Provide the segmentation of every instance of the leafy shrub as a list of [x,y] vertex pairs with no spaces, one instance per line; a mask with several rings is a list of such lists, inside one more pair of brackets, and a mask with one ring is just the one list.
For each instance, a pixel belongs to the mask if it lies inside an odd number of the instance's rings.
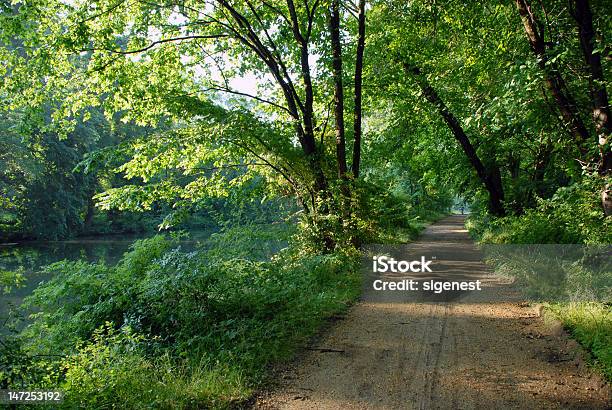
[[[334,242],[336,250],[341,252],[350,251],[350,244],[395,242],[399,240],[404,242],[415,238],[421,229],[417,221],[420,217],[411,206],[411,200],[404,195],[392,192],[374,183],[361,181],[353,181],[350,199],[346,199],[343,208],[329,199],[317,201],[318,207],[335,207],[344,209],[318,215],[316,220],[304,218],[299,221],[297,233],[295,239],[306,252],[314,254],[324,250],[323,245],[330,239]],[[434,211],[426,216],[439,216]],[[342,199],[342,195],[339,193],[334,197]]]
[[9,293],[13,288],[18,287],[22,285],[24,281],[24,276],[22,270],[8,271],[0,268],[0,293]]
[[127,399],[136,391],[146,391],[146,384],[138,385],[143,381],[140,376],[147,373],[148,364],[144,358],[137,352],[142,336],[134,336],[127,331],[119,332],[113,329],[112,323],[108,322],[103,326],[95,330],[91,336],[91,342],[78,342],[75,347],[76,352],[66,357],[61,364],[65,377],[61,385],[66,397],[66,407],[81,407],[100,408],[109,407],[119,399]]
[[525,244],[550,243],[612,243],[612,217],[605,217],[602,210],[599,195],[600,183],[598,179],[592,178],[585,178],[582,182],[566,187],[560,188],[550,200],[539,200],[536,208],[527,210],[521,216],[511,216],[495,219],[478,215],[470,221],[468,227],[475,236],[485,243],[502,243]]
[[[339,252],[323,255],[309,255],[290,247],[265,260],[259,255],[251,260],[227,248],[232,239],[216,236],[206,249],[183,252],[173,240],[158,236],[136,242],[115,267],[101,263],[59,262],[45,269],[55,277],[37,289],[25,302],[26,308],[33,311],[30,324],[12,340],[19,350],[0,377],[6,385],[58,387],[66,391],[66,408],[92,404],[100,409],[118,406],[125,408],[186,408],[223,407],[248,397],[253,387],[262,381],[268,364],[289,358],[296,346],[314,333],[325,318],[343,309],[356,298],[360,287],[355,255]],[[18,365],[16,357],[26,358],[29,363]],[[24,366],[28,368],[28,377],[22,377]]]
[[583,303],[559,304],[553,304],[548,306],[552,312],[565,326],[576,340],[586,348],[592,355],[594,364],[602,370],[602,372],[608,381],[612,381],[612,313],[608,304],[591,302],[585,302]]
[[268,223],[264,224],[250,223],[244,223],[239,226],[235,226],[226,228],[221,232],[213,233],[208,240],[205,246],[207,248],[209,258],[217,258],[221,259],[236,258],[259,260],[264,260],[268,259],[271,253],[275,253],[286,247],[290,241],[291,236],[295,234],[295,226],[281,223]]
[[172,245],[172,241],[161,236],[157,236],[135,242],[116,267],[110,267],[102,263],[89,263],[82,261],[62,261],[49,265],[42,270],[53,279],[39,287],[24,300],[23,307],[32,311],[31,318],[34,322],[23,331],[24,337],[31,339],[31,344],[36,346],[37,354],[46,354],[57,353],[59,349],[72,347],[77,340],[88,338],[94,330],[108,322],[120,324],[124,322],[124,315],[129,312],[139,290],[134,286],[144,279],[146,270],[155,265],[155,261]]
[[213,369],[201,363],[189,363],[185,360],[165,354],[155,358],[147,357],[141,349],[144,337],[133,334],[128,328],[117,332],[110,322],[95,331],[90,342],[79,343],[75,352],[64,359],[61,364],[65,377],[60,386],[64,392],[66,399],[62,406],[69,408],[112,408],[117,407],[134,409],[157,408],[170,408],[177,409],[200,408],[204,404],[213,407],[226,407],[235,400],[244,398],[244,388],[240,385],[243,381],[239,374],[225,366],[220,365]]

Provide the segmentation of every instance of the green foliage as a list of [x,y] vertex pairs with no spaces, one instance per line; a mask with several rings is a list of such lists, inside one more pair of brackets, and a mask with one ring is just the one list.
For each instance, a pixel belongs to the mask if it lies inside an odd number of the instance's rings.
[[0,268],[0,290],[5,293],[9,293],[13,288],[18,287],[22,285],[25,279],[22,270],[12,271],[8,271]]
[[[577,35],[577,27],[567,3],[555,2],[532,7],[537,18],[547,22],[546,34],[549,58],[558,64],[558,69],[576,103],[579,114],[591,133],[588,154],[578,152],[576,141],[561,125],[554,99],[543,86],[542,72],[530,48],[515,4],[484,1],[472,4],[452,0],[439,3],[427,1],[378,1],[367,16],[370,26],[368,44],[371,53],[366,61],[369,79],[378,86],[368,94],[372,104],[367,124],[375,130],[366,144],[381,145],[369,153],[371,160],[377,163],[376,170],[392,166],[410,171],[409,182],[422,182],[426,186],[433,178],[435,187],[443,187],[469,200],[474,208],[486,203],[481,182],[434,105],[428,102],[414,80],[404,69],[403,64],[416,64],[461,126],[487,169],[499,168],[505,195],[505,204],[509,213],[522,213],[536,205],[535,197],[549,199],[559,188],[582,178],[582,165],[593,169],[598,158],[596,138],[590,119],[591,106],[589,80]],[[602,33],[609,29],[607,14],[596,1],[592,4],[595,29]],[[610,63],[603,61],[604,77],[609,78]],[[596,47],[604,46],[607,40],[598,37]],[[555,18],[549,19],[551,9],[556,9]],[[594,190],[591,197],[596,200],[599,196]]]
[[542,243],[560,243],[589,244],[598,243],[607,244],[612,243],[612,217],[603,215],[598,194],[602,183],[599,178],[586,178],[581,182],[559,189],[552,198],[545,200],[539,200],[536,208],[526,210],[523,215],[513,216],[496,219],[480,216],[473,217],[469,226],[473,234],[477,236],[482,242],[491,243],[533,244]]
[[612,382],[612,314],[609,303],[592,303],[585,303],[557,304],[548,305],[548,308],[558,320],[560,320],[576,340],[588,350],[592,355],[594,365],[600,369],[607,380]]
[[[94,394],[98,406],[124,405],[139,407],[128,394],[130,388],[142,392],[144,405],[165,407],[171,397],[181,407],[219,406],[246,396],[269,363],[283,358],[325,318],[355,297],[354,261],[359,243],[413,239],[422,223],[448,211],[455,196],[471,201],[471,209],[483,209],[487,201],[482,182],[499,171],[509,216],[495,220],[481,213],[471,220],[472,230],[485,243],[610,243],[611,219],[603,217],[598,200],[603,183],[582,173],[595,167],[597,146],[593,124],[587,120],[591,141],[581,152],[547,91],[542,92],[542,70],[530,49],[514,4],[495,1],[376,1],[368,4],[361,177],[345,179],[339,170],[330,101],[334,101],[326,2],[288,2],[272,0],[254,8],[249,2],[118,2],[114,0],[46,0],[0,4],[0,99],[0,230],[2,237],[60,239],[74,234],[137,231],[157,224],[163,229],[188,227],[194,215],[205,227],[224,230],[196,252],[182,252],[174,241],[159,236],[136,243],[117,266],[68,260],[47,267],[43,273],[54,276],[26,301],[33,320],[6,350],[13,359],[3,362],[9,383],[66,386],[69,405],[80,406],[79,395]],[[532,10],[546,25],[546,54],[572,95],[577,117],[590,118],[593,81],[585,66],[573,19],[566,3],[555,1]],[[490,176],[478,176],[440,114],[405,71],[405,65],[416,65],[458,121]],[[355,24],[350,8],[343,8],[341,15],[346,120],[352,115]],[[597,51],[605,50],[609,19],[599,3],[594,4]],[[263,225],[294,211],[297,229]],[[233,89],[235,81],[253,78],[253,90]],[[0,285],[11,286],[16,278],[1,272]],[[349,156],[354,136],[347,125],[346,145]],[[603,77],[609,76],[609,59],[603,59]],[[180,399],[181,387],[194,393]],[[589,276],[580,270],[576,284]],[[175,383],[166,374],[179,373]]]
[[[266,261],[271,253],[276,253],[287,247],[288,243],[296,241],[293,237],[296,232],[296,226],[292,224],[280,223],[279,222],[260,224],[250,221],[239,226],[229,225],[219,232],[212,234],[205,244],[208,253],[207,258],[218,260],[237,259],[249,259],[259,261]],[[257,241],[252,239],[257,237]]]
[[355,220],[356,231],[363,243],[380,243],[400,235],[404,236],[406,241],[417,237],[419,230],[415,225],[419,217],[423,217],[418,206],[414,205],[413,199],[405,192],[400,189],[388,189],[380,179],[373,181],[363,182],[355,187],[354,192],[355,199],[352,204],[353,216]]
[[86,153],[114,142],[117,137],[110,132],[110,127],[98,111],[91,110],[89,122],[78,121],[75,129],[61,141],[55,133],[46,133],[37,128],[28,128],[26,117],[18,112],[0,113],[0,132],[3,136],[0,140],[0,174],[0,239],[47,239],[54,240],[66,238],[91,229],[90,223],[94,213],[91,197],[99,187],[103,174],[89,174],[73,170]]
[[295,239],[308,253],[325,252],[325,240],[332,240],[336,249],[341,252],[354,252],[355,249],[350,250],[355,244],[374,243],[388,243],[407,242],[416,238],[423,225],[449,213],[450,201],[448,193],[430,195],[424,191],[410,194],[407,189],[395,180],[393,173],[384,176],[375,174],[367,176],[365,180],[350,181],[350,198],[346,198],[340,192],[333,196],[341,205],[329,198],[320,201],[338,208],[331,212],[313,218],[306,214],[301,214]]
[[[496,273],[514,276],[524,287],[528,296],[537,300],[551,302],[548,307],[556,318],[561,321],[571,334],[591,354],[594,364],[609,381],[612,376],[612,317],[610,311],[610,286],[612,279],[605,247],[612,243],[612,218],[603,215],[599,198],[602,182],[601,178],[585,176],[581,181],[559,189],[550,199],[539,199],[535,208],[526,210],[524,214],[495,219],[482,213],[472,215],[466,224],[471,234],[485,244],[589,244],[589,247],[575,247],[568,250],[582,256],[565,263],[558,253],[562,249],[517,247],[518,252],[503,252],[498,255],[493,254],[489,260],[495,267]],[[603,244],[603,257],[599,249],[596,244]]]
[[[375,237],[377,227],[367,212],[389,206],[388,217],[406,211],[370,195],[402,198],[413,215],[446,211],[453,195],[483,201],[481,181],[437,112],[405,72],[404,63],[418,65],[470,138],[486,168],[501,170],[507,210],[520,214],[537,205],[535,197],[547,198],[582,172],[574,158],[590,164],[595,150],[595,137],[588,157],[577,151],[575,141],[559,127],[558,115],[547,94],[542,94],[542,73],[530,49],[514,5],[488,1],[471,6],[459,1],[378,1],[368,7],[365,110],[362,177],[347,184],[356,191],[348,201],[343,195],[335,163],[335,143],[328,122],[331,93],[329,41],[324,7],[295,6],[299,25],[312,14],[306,42],[312,58],[313,107],[289,115],[285,91],[273,79],[275,70],[240,39],[250,36],[243,24],[236,25],[222,3],[210,4],[208,24],[201,24],[201,3],[189,1],[183,5],[114,3],[102,0],[73,2],[45,1],[34,7],[16,5],[0,15],[3,25],[0,49],[8,64],[0,90],[10,114],[20,113],[20,122],[30,133],[91,140],[84,127],[99,134],[120,129],[119,121],[147,130],[85,157],[80,169],[92,171],[102,164],[120,183],[105,174],[85,195],[73,195],[65,186],[83,186],[76,175],[65,173],[67,158],[32,191],[32,202],[21,207],[31,210],[30,225],[16,216],[13,204],[0,211],[0,224],[39,231],[50,221],[49,236],[63,236],[80,229],[85,203],[93,193],[104,211],[142,211],[165,215],[161,227],[173,227],[192,215],[227,202],[289,196],[311,207],[306,210],[307,236],[330,245],[361,237],[365,242]],[[300,46],[286,18],[287,4],[277,1],[257,9],[240,2],[234,5],[276,60],[284,63],[279,71],[298,74],[292,99],[299,104],[309,86],[301,71]],[[572,18],[566,5],[554,3],[558,11],[550,22],[549,59],[557,64],[585,119],[589,110],[589,84]],[[345,118],[350,116],[355,23],[349,12],[343,12],[346,105]],[[311,110],[316,154],[311,157],[301,148],[295,131],[296,117],[308,117]],[[256,99],[231,93],[230,81],[257,76]],[[315,172],[319,169],[331,187],[325,192],[315,192]],[[542,236],[567,241],[577,240],[575,233],[555,230]],[[596,30],[609,29],[604,13],[594,13]],[[40,212],[44,197],[54,202],[50,216]],[[352,133],[347,130],[347,147],[350,155]],[[381,192],[365,186],[369,183],[381,185]],[[604,35],[595,48],[605,50]],[[533,226],[547,223],[534,217]],[[536,236],[524,240],[542,240]]]
[[65,380],[62,386],[65,390],[67,401],[63,404],[67,407],[79,407],[84,405],[99,408],[108,407],[118,399],[127,399],[130,391],[143,391],[145,386],[136,384],[141,381],[132,374],[140,375],[146,367],[146,361],[138,354],[137,349],[142,337],[133,336],[127,329],[121,333],[117,333],[110,322],[94,331],[91,336],[92,341],[88,343],[79,342],[75,347],[76,353],[69,356],[60,364],[65,374]]
[[[182,252],[172,240],[159,236],[136,242],[116,266],[108,266],[103,263],[59,262],[47,268],[55,277],[40,287],[27,299],[25,307],[33,311],[30,324],[8,344],[2,344],[8,363],[3,363],[2,384],[55,387],[67,391],[66,407],[95,403],[103,409],[121,405],[129,408],[162,407],[190,408],[207,406],[224,407],[236,400],[244,400],[255,386],[264,380],[267,365],[290,357],[296,346],[314,333],[324,319],[344,309],[359,293],[360,281],[356,272],[358,257],[345,254],[309,255],[294,247],[284,249],[272,257],[262,258],[263,252],[242,252],[231,249],[245,245],[245,241],[256,242],[253,228],[240,231],[236,227],[225,234],[217,234],[203,249],[192,252]],[[261,238],[270,241],[270,232],[261,231]],[[278,231],[275,235],[277,240],[289,235]]]
[[130,333],[129,329],[124,329],[120,332],[115,331],[110,322],[93,333],[91,342],[81,343],[76,347],[76,352],[63,360],[61,366],[65,376],[61,386],[67,400],[62,405],[66,408],[81,407],[114,408],[119,407],[133,409],[149,408],[153,405],[158,408],[196,408],[205,405],[217,408],[224,408],[234,401],[244,398],[243,380],[240,375],[230,368],[222,365],[214,369],[208,369],[197,363],[190,364],[184,359],[171,357],[167,354],[154,358],[147,358],[142,351],[143,336]]
[[[36,341],[38,349],[46,354],[52,351],[56,352],[63,347],[70,347],[76,340],[87,338],[94,330],[108,321],[118,321],[123,319],[124,312],[132,302],[137,290],[130,285],[143,276],[145,271],[152,261],[159,257],[170,245],[162,236],[136,241],[132,248],[114,269],[102,263],[89,264],[83,261],[63,261],[52,264],[45,268],[43,272],[53,277],[47,284],[36,289],[24,302],[24,308],[33,308],[37,312],[32,314],[36,321],[24,331]],[[41,333],[46,337],[40,338]]]

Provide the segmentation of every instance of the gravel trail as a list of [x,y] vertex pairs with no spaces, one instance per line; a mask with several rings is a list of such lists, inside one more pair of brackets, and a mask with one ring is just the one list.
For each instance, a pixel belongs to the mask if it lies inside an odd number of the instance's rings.
[[522,302],[508,281],[491,275],[463,226],[464,220],[462,216],[450,216],[427,228],[415,245],[427,247],[452,247],[455,257],[454,268],[445,272],[446,276],[482,280],[487,291],[452,297],[443,301],[371,302],[367,298],[353,306],[346,316],[334,324],[290,366],[278,372],[278,383],[270,391],[261,393],[252,406],[256,409],[607,409],[612,407],[610,386],[586,366],[583,353],[579,346],[567,336],[557,323],[545,323],[537,308]]

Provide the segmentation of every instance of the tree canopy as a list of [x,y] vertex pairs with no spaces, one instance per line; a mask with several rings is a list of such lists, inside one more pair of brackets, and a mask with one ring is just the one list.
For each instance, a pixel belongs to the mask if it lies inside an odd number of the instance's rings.
[[127,183],[96,190],[98,205],[105,209],[151,210],[158,203],[169,204],[172,213],[180,213],[207,197],[228,197],[230,190],[265,180],[267,195],[294,196],[327,246],[334,246],[333,231],[346,231],[347,238],[359,236],[354,230],[373,210],[361,207],[375,184],[408,197],[411,205],[445,203],[455,196],[470,198],[496,216],[521,213],[554,194],[557,189],[588,176],[601,179],[604,209],[610,210],[605,188],[610,169],[609,122],[606,87],[609,69],[606,36],[610,29],[604,3],[547,1],[532,5],[529,1],[467,3],[459,1],[253,1],[46,1],[5,2],[2,7],[2,95],[6,116],[17,117],[21,133],[75,138],[79,128],[104,115],[103,126],[112,132],[122,123],[144,130],[101,150],[90,149],[78,169],[88,171],[102,164],[124,178]]

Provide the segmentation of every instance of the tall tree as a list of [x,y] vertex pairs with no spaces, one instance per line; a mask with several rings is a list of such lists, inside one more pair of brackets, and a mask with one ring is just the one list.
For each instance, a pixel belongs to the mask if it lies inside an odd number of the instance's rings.
[[521,17],[529,43],[534,54],[536,55],[538,64],[544,74],[546,84],[565,122],[569,128],[576,141],[577,146],[584,155],[588,150],[587,145],[590,138],[589,132],[581,118],[575,99],[570,92],[562,75],[557,63],[549,57],[547,50],[548,44],[545,40],[545,27],[536,16],[528,0],[516,0],[517,9]]
[[[10,55],[9,64],[15,68],[0,91],[14,107],[30,107],[34,112],[39,103],[25,95],[46,96],[52,103],[56,124],[69,129],[75,113],[82,112],[88,104],[101,105],[107,116],[119,115],[140,125],[157,126],[160,121],[173,122],[184,127],[212,126],[200,116],[211,113],[210,100],[237,111],[228,117],[244,124],[254,122],[237,112],[248,110],[252,117],[264,118],[274,131],[263,137],[229,127],[237,134],[227,140],[237,150],[253,159],[246,164],[263,164],[288,183],[306,209],[311,222],[326,220],[319,215],[339,211],[332,188],[336,179],[349,180],[344,118],[347,111],[343,77],[350,78],[341,48],[353,49],[345,39],[356,39],[355,74],[359,79],[355,82],[357,111],[354,116],[356,133],[353,152],[354,167],[358,170],[361,156],[361,77],[365,36],[365,0],[360,3],[357,29],[350,23],[355,5],[332,1],[309,0],[297,2],[290,0],[253,1],[213,0],[173,3],[111,2],[107,0],[65,2],[53,0],[34,8],[17,6],[20,25],[5,15],[0,15],[6,36],[27,38],[32,47],[24,48],[24,56]],[[245,74],[258,78],[247,91],[236,85]],[[328,108],[333,103],[336,137],[332,140]],[[85,55],[89,63],[80,65],[74,62]],[[214,114],[218,126],[228,121]],[[335,79],[328,82],[330,71]],[[351,189],[347,181],[343,189]],[[336,155],[330,156],[333,147]]]
[[347,175],[346,147],[344,117],[344,100],[342,47],[340,36],[340,4],[339,0],[332,0],[330,7],[330,12],[329,21],[332,55],[333,76],[334,90],[334,108],[335,128],[336,150],[336,159],[338,166],[338,175],[340,179],[346,179]]
[[612,132],[612,121],[603,71],[601,61],[601,52],[595,52],[596,39],[595,32],[593,25],[593,15],[588,0],[573,0],[571,13],[576,21],[578,28],[578,32],[581,49],[589,72],[589,84],[592,106],[592,118],[594,122],[600,148],[601,160],[599,171],[602,175],[612,172],[612,152],[609,146],[609,139]]
[[404,63],[405,70],[412,76],[422,91],[424,96],[437,110],[442,117],[454,136],[461,146],[463,151],[489,194],[489,209],[492,214],[498,216],[506,215],[503,203],[504,199],[504,192],[502,184],[500,172],[496,164],[489,169],[484,166],[469,138],[461,126],[460,123],[422,73],[419,67],[409,63]]
[[355,83],[354,88],[354,138],[352,164],[351,167],[354,178],[358,178],[360,173],[362,134],[362,102],[363,64],[365,47],[366,27],[366,19],[365,0],[358,0],[358,33],[356,54],[354,79]]

